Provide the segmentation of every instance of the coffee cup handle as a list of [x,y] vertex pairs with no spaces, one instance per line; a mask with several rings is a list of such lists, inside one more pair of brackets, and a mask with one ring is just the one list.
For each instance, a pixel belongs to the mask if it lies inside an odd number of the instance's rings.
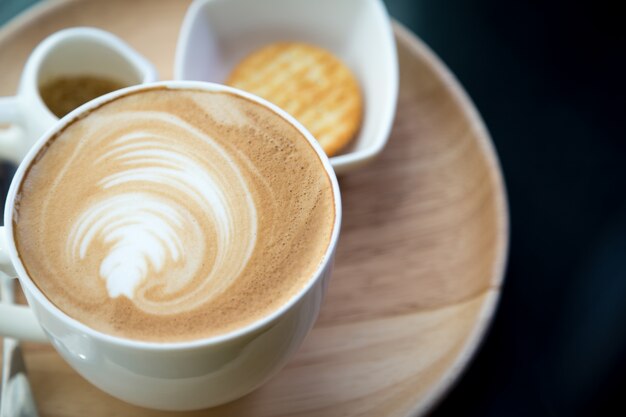
[[48,341],[33,312],[29,307],[20,305],[14,305],[14,282],[17,274],[14,268],[6,250],[6,241],[5,228],[0,226],[0,336],[23,340],[39,342],[46,342]]
[[19,163],[21,159],[21,152],[23,145],[22,119],[20,112],[20,105],[18,96],[10,97],[0,97],[0,124],[11,124],[10,128],[0,130],[0,159],[10,160],[15,163]]

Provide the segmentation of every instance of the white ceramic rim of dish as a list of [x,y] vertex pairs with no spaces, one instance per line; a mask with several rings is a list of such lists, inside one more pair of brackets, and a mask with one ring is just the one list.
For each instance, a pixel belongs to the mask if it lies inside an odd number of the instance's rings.
[[[393,126],[396,110],[399,82],[399,72],[395,38],[391,19],[382,0],[369,0],[376,9],[377,16],[384,18],[378,22],[384,34],[384,45],[383,52],[387,55],[380,58],[386,65],[386,79],[377,81],[384,83],[381,88],[388,92],[387,100],[377,106],[377,111],[380,115],[380,121],[376,127],[376,131],[370,135],[375,138],[367,147],[330,157],[330,161],[337,175],[359,168],[369,162],[381,152],[387,143]],[[201,10],[209,4],[220,0],[194,0],[188,9],[180,29],[175,55],[174,68],[174,80],[186,80],[185,65],[189,51],[187,45],[190,41],[191,34],[195,21],[200,14]]]

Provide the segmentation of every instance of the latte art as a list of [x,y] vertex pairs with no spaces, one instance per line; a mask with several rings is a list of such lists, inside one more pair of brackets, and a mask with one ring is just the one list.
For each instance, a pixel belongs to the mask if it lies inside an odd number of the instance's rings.
[[[189,310],[209,301],[239,275],[248,261],[256,240],[256,210],[251,193],[238,167],[215,140],[182,120],[165,113],[149,112],[128,112],[99,118],[92,122],[83,139],[91,145],[98,141],[99,131],[107,130],[107,136],[101,139],[102,155],[95,160],[96,166],[106,163],[115,173],[103,173],[96,186],[102,190],[101,199],[94,199],[78,217],[69,234],[66,256],[69,262],[79,263],[87,258],[100,257],[99,277],[105,280],[109,297],[127,296],[142,310],[155,314],[167,314]],[[180,147],[171,138],[188,142],[197,141],[212,151],[206,156],[194,154],[192,148]],[[209,268],[202,268],[201,260],[212,259]],[[184,240],[196,253],[185,253]],[[161,288],[158,296],[151,295],[153,288]],[[212,230],[208,237],[199,230]],[[175,270],[176,277],[170,277]]]
[[76,319],[100,331],[133,339],[179,341],[223,334],[256,321],[280,307],[302,289],[323,261],[331,236],[335,217],[332,187],[318,155],[295,127],[263,106],[232,94],[190,90],[169,90],[164,88],[133,93],[108,102],[65,127],[43,148],[23,178],[15,205],[14,222],[15,241],[24,267],[36,285],[57,307]]

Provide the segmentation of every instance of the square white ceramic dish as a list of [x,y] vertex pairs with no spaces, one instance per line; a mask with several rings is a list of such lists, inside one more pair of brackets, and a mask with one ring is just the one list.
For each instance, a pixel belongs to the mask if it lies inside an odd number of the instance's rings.
[[386,144],[394,118],[398,91],[398,67],[395,43],[390,19],[381,0],[263,0],[195,0],[189,8],[180,31],[176,54],[174,73],[175,79],[208,81],[222,83],[235,65],[253,51],[270,43],[280,41],[300,41],[316,44],[332,52],[351,68],[361,85],[365,102],[363,123],[357,136],[346,151],[329,159],[335,171],[340,174],[362,166],[376,156]]

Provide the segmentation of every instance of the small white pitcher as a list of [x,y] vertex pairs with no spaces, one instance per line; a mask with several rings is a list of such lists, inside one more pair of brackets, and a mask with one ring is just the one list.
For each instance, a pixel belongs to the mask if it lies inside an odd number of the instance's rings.
[[45,39],[33,50],[26,63],[20,81],[17,95],[12,97],[0,97],[0,124],[6,123],[11,124],[10,128],[0,132],[0,158],[19,163],[39,137],[58,121],[57,117],[50,111],[43,101],[40,94],[40,86],[53,79],[63,76],[95,76],[115,80],[127,86],[156,81],[158,77],[156,70],[150,62],[113,34],[99,29],[86,27],[77,27],[58,31]]

